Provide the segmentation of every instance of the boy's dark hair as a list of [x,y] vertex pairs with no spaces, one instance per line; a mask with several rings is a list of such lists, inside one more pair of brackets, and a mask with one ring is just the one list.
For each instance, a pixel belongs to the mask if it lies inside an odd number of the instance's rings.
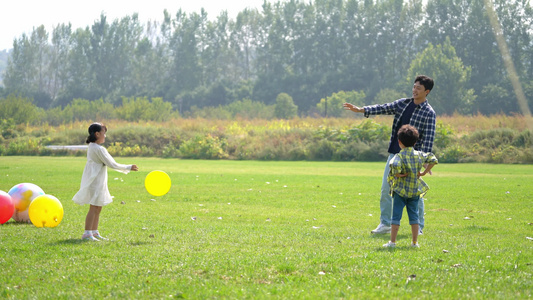
[[406,147],[413,147],[419,139],[419,135],[418,130],[414,127],[410,125],[404,125],[399,129],[398,133],[398,137],[401,143]]
[[425,75],[418,75],[415,79],[414,83],[418,82],[422,85],[423,85],[426,90],[430,90],[431,91],[434,85],[434,80],[431,78]]
[[107,133],[107,128],[104,124],[98,123],[94,123],[90,125],[88,129],[89,136],[87,137],[86,142],[88,144],[97,140],[95,133],[98,132],[100,132],[103,128],[105,133],[106,131]]

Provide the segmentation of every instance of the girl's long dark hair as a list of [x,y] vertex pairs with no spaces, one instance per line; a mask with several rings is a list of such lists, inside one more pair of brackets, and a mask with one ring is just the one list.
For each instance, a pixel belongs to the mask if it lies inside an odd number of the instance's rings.
[[89,136],[87,137],[86,142],[88,144],[97,140],[95,133],[104,130],[104,132],[107,132],[107,128],[104,124],[98,123],[94,123],[90,125],[88,129]]

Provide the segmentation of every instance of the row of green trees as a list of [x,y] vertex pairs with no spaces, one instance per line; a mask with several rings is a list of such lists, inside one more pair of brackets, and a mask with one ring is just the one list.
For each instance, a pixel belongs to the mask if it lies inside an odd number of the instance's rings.
[[[174,16],[164,11],[162,21],[141,24],[136,14],[111,21],[103,14],[91,27],[74,28],[69,24],[58,24],[50,33],[42,26],[36,27],[31,34],[15,39],[3,79],[4,87],[0,92],[5,96],[14,93],[33,99],[36,105],[44,108],[65,107],[75,99],[102,100],[118,106],[124,97],[161,98],[182,114],[195,108],[215,107],[246,99],[272,106],[280,93],[287,93],[294,101],[300,114],[317,113],[326,114],[327,99],[342,91],[364,93],[366,103],[390,101],[409,94],[415,74],[426,74],[436,79],[436,85],[429,98],[438,114],[467,113],[511,113],[519,111],[502,57],[497,47],[484,0],[315,0],[311,2],[292,0],[283,2],[265,2],[261,11],[245,9],[233,20],[224,12],[213,20],[208,19],[206,11],[188,14],[180,10]],[[494,7],[512,58],[529,102],[533,99],[533,13],[529,0],[494,0]]]
[[[116,106],[101,99],[91,101],[84,99],[75,99],[66,106],[47,109],[40,108],[33,104],[31,99],[10,95],[5,98],[0,98],[0,121],[11,126],[28,124],[29,125],[58,125],[67,124],[78,121],[111,120],[122,120],[134,122],[141,121],[150,121],[163,122],[178,118],[180,114],[172,109],[172,104],[160,98],[153,98],[149,99],[145,97],[129,98],[123,97],[121,104]],[[290,96],[284,92],[276,97],[275,105],[267,105],[247,99],[236,101],[225,106],[200,108],[195,106],[182,117],[228,120],[229,119],[290,119],[297,116],[297,107]],[[337,105],[350,99],[344,93],[334,98]],[[340,111],[342,107],[336,107],[334,111]]]

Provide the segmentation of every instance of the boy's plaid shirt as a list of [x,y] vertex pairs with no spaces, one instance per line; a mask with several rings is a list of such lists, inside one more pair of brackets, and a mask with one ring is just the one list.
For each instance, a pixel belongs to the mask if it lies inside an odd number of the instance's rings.
[[[412,198],[420,195],[426,192],[430,188],[422,179],[418,177],[418,172],[422,169],[424,164],[437,164],[438,161],[435,155],[431,153],[424,153],[416,150],[412,147],[406,147],[393,157],[390,162],[390,172],[388,176],[388,180],[391,187],[391,195],[393,191],[405,198]],[[396,174],[407,174],[407,177],[395,177]]]
[[[436,113],[428,102],[427,100],[416,107],[410,119],[410,125],[414,126],[419,131],[419,139],[413,147],[417,150],[428,153],[432,152],[433,143],[435,138],[436,118]],[[399,130],[398,124],[405,108],[415,99],[411,98],[395,100],[391,103],[381,104],[368,106],[364,106],[364,116],[368,117],[371,115],[395,115],[392,127],[392,130]]]

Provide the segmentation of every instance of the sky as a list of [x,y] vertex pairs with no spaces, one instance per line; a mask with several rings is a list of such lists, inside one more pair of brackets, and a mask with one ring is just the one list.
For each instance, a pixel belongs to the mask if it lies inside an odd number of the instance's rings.
[[[95,20],[99,19],[101,12],[107,16],[109,22],[130,15],[137,13],[142,24],[149,20],[161,22],[165,8],[173,16],[181,8],[185,13],[200,12],[202,7],[207,11],[209,19],[214,19],[224,10],[228,12],[230,18],[234,18],[238,13],[246,8],[256,8],[260,10],[264,0],[132,0],[126,1],[120,0],[10,0],[0,4],[0,51],[12,48],[13,40],[21,37],[23,33],[30,35],[34,28],[44,25],[49,35],[58,24],[72,24],[73,29],[84,28],[93,24]],[[277,0],[267,2],[279,2]]]

